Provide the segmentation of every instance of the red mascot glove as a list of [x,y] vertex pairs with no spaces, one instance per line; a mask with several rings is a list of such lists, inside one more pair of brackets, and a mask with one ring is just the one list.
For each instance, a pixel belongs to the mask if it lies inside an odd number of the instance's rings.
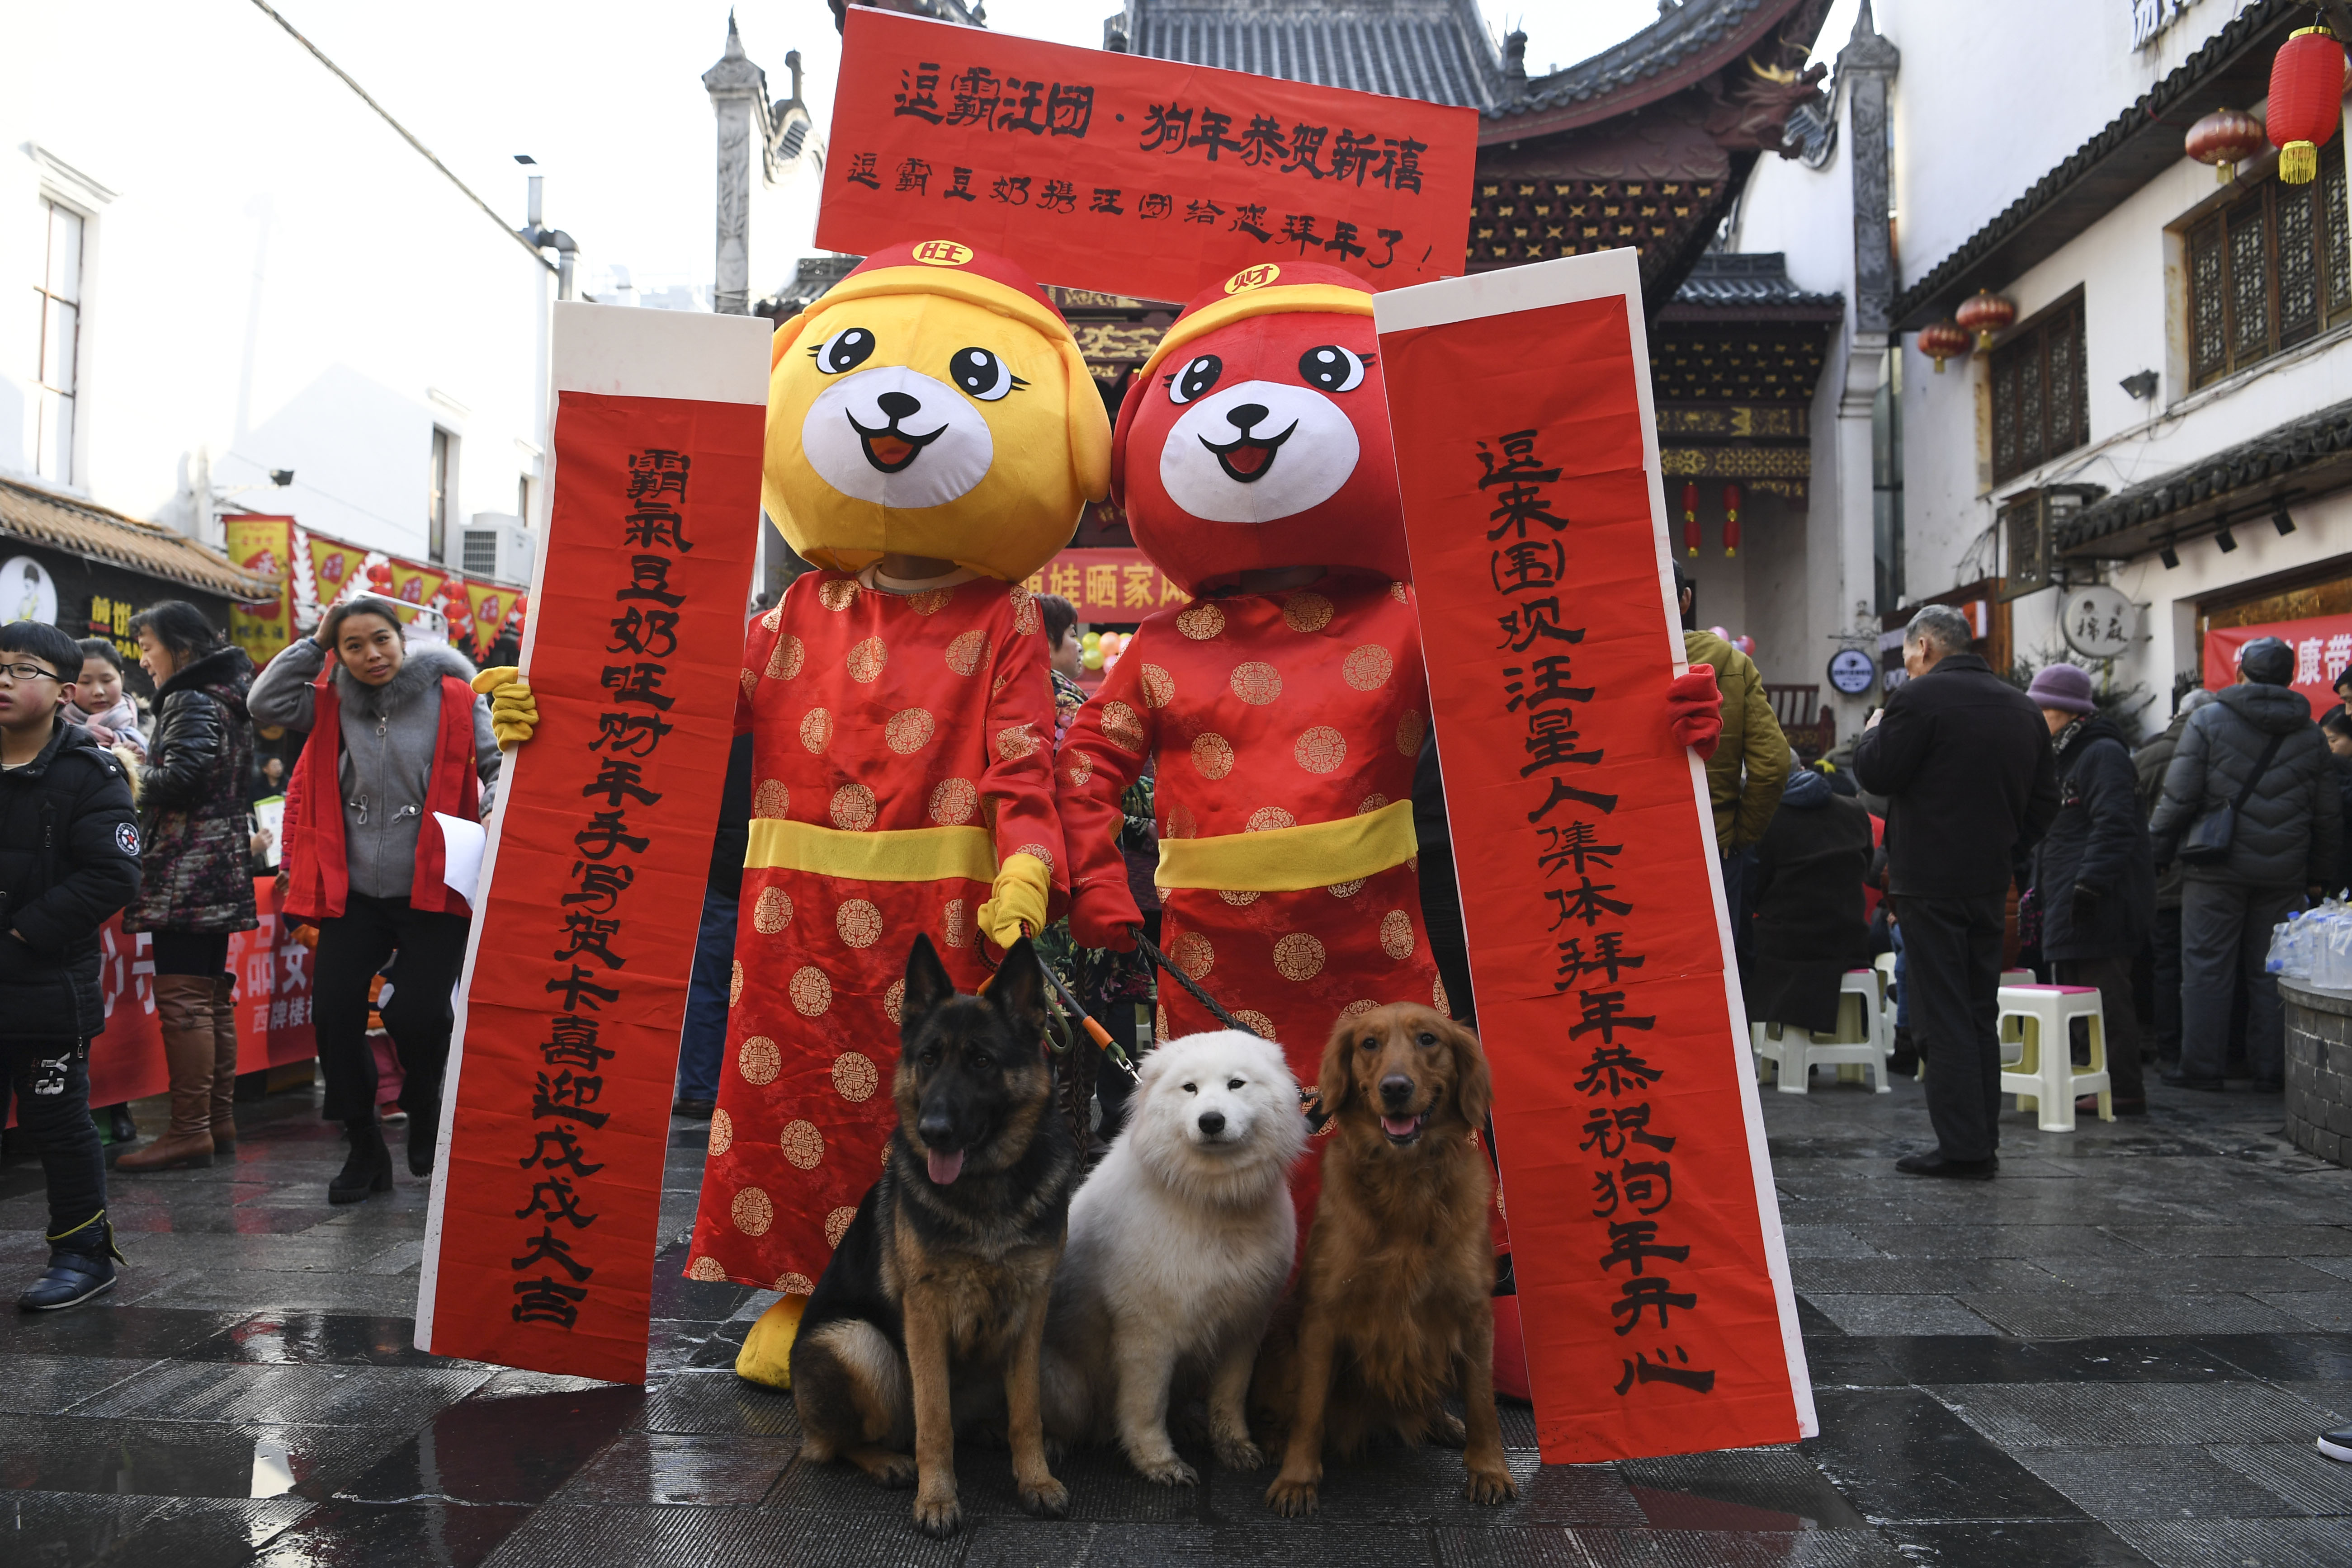
[[1678,742],[1696,751],[1702,761],[1712,758],[1722,732],[1721,700],[1713,666],[1697,663],[1669,685],[1668,711],[1671,727]]
[[1126,953],[1136,950],[1131,928],[1140,926],[1143,922],[1139,909],[1123,879],[1099,882],[1073,889],[1067,915],[1074,941],[1082,947]]

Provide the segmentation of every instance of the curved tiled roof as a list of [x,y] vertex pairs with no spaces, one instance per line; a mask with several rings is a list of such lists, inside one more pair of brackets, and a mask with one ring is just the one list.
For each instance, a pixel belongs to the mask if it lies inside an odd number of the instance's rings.
[[1490,110],[1506,84],[1474,0],[1342,0],[1339,3],[1276,5],[1181,0],[1177,5],[1144,4],[1130,6],[1129,47],[1137,54],[1307,82]]
[[1783,0],[1715,0],[1712,5],[1692,0],[1664,14],[1656,23],[1597,55],[1549,76],[1527,80],[1500,112],[1515,113],[1563,107],[1603,99],[1737,42],[1769,10],[1776,14],[1789,8]]
[[1765,306],[1841,309],[1844,301],[1839,293],[1811,293],[1799,289],[1786,275],[1784,253],[1710,252],[1702,254],[1673,298],[1674,305],[1728,308]]
[[270,598],[279,585],[245,573],[219,551],[198,544],[176,531],[21,482],[0,478],[0,536],[14,537],[221,596],[248,601]]
[[[2317,493],[2310,482],[2322,466],[2336,470],[2352,457],[2352,401],[2347,401],[2284,423],[2252,439],[2224,449],[2086,506],[2062,525],[2055,543],[2061,550],[2072,550],[2132,529],[2150,529],[2160,538],[2171,523],[2185,530],[2294,492]],[[2137,549],[2152,548],[2154,538],[2134,543]],[[2342,479],[2334,476],[2317,489],[2331,488]]]

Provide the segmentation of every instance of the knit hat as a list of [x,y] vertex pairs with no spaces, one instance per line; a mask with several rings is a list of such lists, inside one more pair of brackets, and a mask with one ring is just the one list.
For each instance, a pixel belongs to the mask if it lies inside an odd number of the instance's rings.
[[2294,652],[2286,643],[2275,636],[2265,636],[2248,643],[2240,653],[2239,670],[2243,679],[2259,684],[2282,686],[2291,685],[2294,664]]
[[2026,694],[2039,707],[2087,716],[2095,710],[2091,677],[2086,670],[2067,663],[2055,663],[2045,666],[2035,674]]

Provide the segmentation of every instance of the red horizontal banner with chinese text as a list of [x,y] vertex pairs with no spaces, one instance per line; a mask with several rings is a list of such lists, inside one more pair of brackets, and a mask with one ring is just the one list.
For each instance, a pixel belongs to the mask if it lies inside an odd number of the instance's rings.
[[1160,607],[1189,602],[1192,598],[1139,549],[1116,548],[1071,548],[1059,552],[1046,566],[1025,579],[1024,586],[1034,593],[1059,595],[1075,605],[1079,621],[1089,622],[1139,622]]
[[666,344],[680,376],[715,345],[746,402],[560,392],[552,440],[555,465],[549,538],[531,594],[538,614],[522,657],[541,718],[531,739],[508,753],[466,971],[421,1282],[416,1343],[436,1354],[623,1382],[643,1383],[674,1068],[732,721],[759,506],[765,373],[764,324],[724,318],[654,326],[657,340],[632,336],[643,325],[559,317],[559,373],[572,334],[592,340],[607,384],[631,385],[629,353]]
[[861,256],[896,243],[948,237],[1007,255],[1042,281],[1173,301],[1189,300],[1205,283],[1260,263],[1303,259],[1346,267],[1381,289],[1454,276],[1463,270],[1479,119],[1475,110],[1130,55],[1049,44],[859,6],[847,12],[816,243]]
[[1730,948],[1705,773],[1668,728],[1665,689],[1681,666],[1635,266],[1622,251],[1518,269],[1475,294],[1458,284],[1382,297],[1376,308],[1458,879],[1480,1028],[1496,1082],[1495,1123],[1540,1448],[1547,1462],[1583,1462],[1796,1440],[1813,1420]]
[[2286,642],[2296,656],[2293,687],[2311,703],[2313,718],[2317,718],[2340,702],[2332,686],[2336,676],[2352,664],[2352,615],[2333,615],[2243,626],[2210,628],[2204,635],[2201,680],[2206,689],[2217,691],[2239,681],[2237,664],[2242,650],[2249,642],[2273,635]]

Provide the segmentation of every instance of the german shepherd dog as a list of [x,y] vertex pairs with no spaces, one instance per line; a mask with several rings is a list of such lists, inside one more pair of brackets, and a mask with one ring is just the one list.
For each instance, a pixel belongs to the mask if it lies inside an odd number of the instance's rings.
[[1025,937],[1008,949],[986,998],[959,996],[927,937],[918,936],[908,959],[894,1097],[900,1123],[888,1140],[882,1176],[867,1192],[810,1299],[790,1355],[792,1386],[810,1458],[845,1458],[889,1488],[918,1482],[913,1520],[926,1534],[945,1538],[961,1526],[953,1459],[956,1421],[1003,1409],[1022,1506],[1042,1518],[1066,1515],[1069,1494],[1048,1469],[1041,1422],[1040,1359],[1051,1281],[1063,1249],[1080,1163],[1069,1130],[1054,1112],[1054,1071],[1043,1051],[1046,1018],[1042,973]]

